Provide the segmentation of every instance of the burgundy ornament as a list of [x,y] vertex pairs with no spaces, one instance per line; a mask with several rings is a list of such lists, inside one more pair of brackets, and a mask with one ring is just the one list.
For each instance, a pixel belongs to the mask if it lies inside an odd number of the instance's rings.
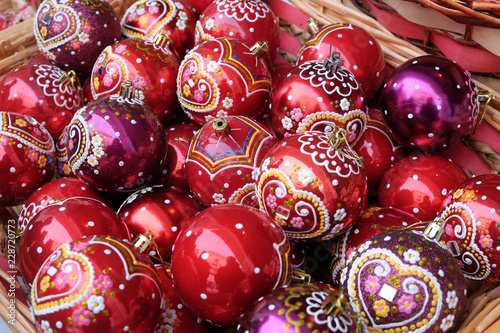
[[204,42],[193,49],[185,56],[180,66],[177,79],[177,95],[184,112],[193,120],[201,125],[215,117],[240,115],[255,119],[266,108],[271,86],[271,78],[269,70],[265,62],[260,58],[266,51],[258,46],[250,47],[238,40],[222,38]]
[[240,40],[247,45],[253,45],[258,42],[266,42],[269,48],[269,60],[272,61],[276,58],[280,44],[281,38],[281,32],[278,18],[264,1],[258,0],[221,0],[212,2],[203,12],[196,23],[195,44],[218,38],[232,38]]
[[361,27],[347,23],[340,23],[327,25],[319,28],[316,22],[308,21],[307,29],[313,34],[302,46],[299,52],[297,63],[299,65],[307,61],[314,60],[325,60],[333,49],[338,52],[343,60],[342,65],[346,68],[353,74],[360,85],[367,99],[371,100],[375,95],[383,83],[383,75],[385,67],[385,60],[383,51],[376,39],[368,32]]
[[122,33],[127,37],[132,38],[151,39],[160,32],[165,31],[170,40],[171,48],[181,56],[194,46],[195,25],[196,21],[194,14],[186,7],[178,1],[166,0],[139,0],[132,4],[126,11],[121,20]]
[[136,251],[129,242],[106,236],[91,236],[63,244],[52,253],[41,267],[33,283],[31,294],[35,325],[38,331],[79,332],[152,332],[158,324],[161,312],[162,288],[157,272],[147,256]]
[[171,261],[174,285],[185,305],[192,310],[195,315],[219,325],[234,325],[242,315],[251,309],[253,301],[286,283],[290,268],[288,259],[289,244],[282,229],[266,215],[254,208],[233,204],[225,204],[207,208],[192,218],[176,239]]
[[185,164],[187,181],[191,190],[204,206],[208,206],[226,203],[235,203],[253,206],[258,206],[255,191],[255,181],[259,166],[266,153],[278,142],[276,138],[255,121],[239,116],[220,118],[205,124],[192,139]]
[[441,151],[452,145],[474,131],[479,113],[479,109],[476,86],[469,72],[450,60],[443,57],[428,55],[409,60],[394,70],[388,78],[381,93],[381,104],[388,132],[397,141],[412,148],[428,152]]
[[84,236],[89,236],[97,234],[108,235],[121,239],[131,240],[127,227],[114,211],[99,200],[83,197],[74,197],[52,203],[36,214],[25,229],[21,238],[19,249],[20,262],[19,268],[27,282],[31,283],[45,260],[54,251],[62,244],[74,241]]
[[366,110],[366,102],[362,91],[353,74],[344,67],[339,65],[340,59],[332,55],[328,61],[308,61],[294,68],[283,78],[277,82],[271,94],[269,108],[271,124],[277,136],[281,139],[291,134],[300,133],[307,131],[332,132],[333,128],[337,126],[345,129],[348,133],[349,144],[355,144],[365,129],[367,121]]
[[91,78],[89,77],[84,83],[82,87],[83,99],[83,105],[85,105],[89,103],[94,100],[94,98],[92,94],[91,82]]
[[127,226],[130,232],[132,238],[149,231],[157,245],[161,257],[166,260],[170,257],[175,240],[180,231],[184,228],[188,220],[196,214],[200,212],[203,208],[193,196],[184,191],[171,187],[160,186],[147,187],[137,191],[130,195],[118,210],[118,214]]
[[480,175],[466,180],[447,195],[440,210],[440,218],[444,221],[443,229],[442,242],[447,245],[449,251],[459,262],[465,277],[472,280],[496,284],[500,283],[500,176],[496,174]]
[[166,140],[164,128],[160,121],[151,109],[139,100],[130,98],[132,93],[124,86],[123,95],[114,95],[102,97],[90,103],[76,113],[67,130],[68,134],[66,145],[72,172],[94,189],[112,193],[121,192],[132,192],[145,185],[160,173],[166,154]]
[[98,56],[105,47],[119,40],[121,36],[120,24],[115,12],[109,3],[105,1],[93,0],[80,1],[76,0],[44,0],[37,9],[34,25],[34,33],[38,47],[45,57],[50,60],[57,66],[66,70],[72,69],[79,74],[89,74]]
[[54,160],[55,156],[54,143],[50,133],[31,116],[24,116],[20,114],[0,111],[0,206],[4,207],[22,204],[29,196],[33,192],[42,185],[51,179],[54,173]]
[[45,127],[49,132],[54,140],[57,140],[64,128],[71,120],[74,114],[83,104],[82,89],[77,77],[73,71],[64,72],[59,68],[55,66],[47,64],[39,64],[31,62],[20,67],[6,75],[0,83],[0,110],[5,111],[14,112],[33,117]]
[[65,178],[61,179],[54,179],[44,184],[29,196],[23,206],[18,218],[18,230],[23,232],[31,220],[36,214],[49,205],[51,201],[55,200],[57,201],[75,197],[80,197],[93,198],[107,204],[107,200],[101,195],[91,189],[82,181],[76,178]]
[[[261,164],[257,178],[256,187],[260,208],[281,226],[291,240],[309,241],[326,240],[332,238],[346,230],[358,217],[365,205],[367,192],[366,179],[362,165],[352,154],[345,145],[345,141],[338,140],[334,134],[328,136],[319,132],[307,132],[293,135],[282,140],[269,151]],[[338,129],[337,134],[344,130]]]
[[422,221],[432,221],[438,214],[441,204],[449,192],[458,186],[469,177],[464,170],[453,162],[439,155],[424,155],[409,156],[396,163],[384,176],[379,186],[378,199],[379,206],[384,207],[394,207],[413,215]]
[[166,39],[165,35],[157,35],[155,40],[144,40],[140,38],[127,38],[105,48],[96,61],[92,70],[91,81],[91,91],[94,99],[119,93],[121,84],[130,79],[135,90],[136,98],[148,105],[163,122],[174,113],[179,104],[176,95],[175,79],[179,68],[179,61],[165,45]]

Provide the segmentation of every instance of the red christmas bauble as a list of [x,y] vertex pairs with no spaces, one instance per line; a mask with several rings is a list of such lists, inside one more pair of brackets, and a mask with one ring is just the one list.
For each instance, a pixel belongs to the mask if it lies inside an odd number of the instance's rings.
[[167,33],[171,41],[171,47],[181,56],[194,46],[195,25],[196,21],[194,14],[186,7],[178,1],[166,0],[139,0],[132,4],[125,13],[121,21],[122,33],[127,37],[136,37],[144,39],[150,39],[163,30]]
[[448,248],[450,252],[459,262],[465,277],[478,281],[483,281],[496,284],[500,282],[500,176],[496,174],[480,175],[466,180],[447,195],[440,210],[440,217],[444,222],[444,231],[442,241]]
[[77,0],[44,0],[38,7],[34,24],[34,33],[38,47],[45,57],[64,70],[73,70],[80,74],[89,74],[98,56],[105,47],[121,39],[121,32],[120,23],[115,12],[108,2],[96,0],[81,1]]
[[331,144],[330,137],[320,132],[305,132],[287,137],[269,150],[260,166],[256,183],[256,187],[260,208],[281,225],[289,238],[293,240],[312,241],[330,239],[343,232],[356,220],[367,202],[366,197],[367,191],[365,174],[361,163],[357,161],[345,147],[336,148]]
[[253,45],[257,42],[266,42],[269,48],[269,56],[271,61],[275,59],[280,45],[281,37],[281,32],[278,18],[269,7],[266,3],[260,0],[220,0],[212,2],[203,12],[196,23],[195,43],[220,38],[232,38],[240,40],[244,43],[249,46]]
[[215,117],[240,115],[255,119],[265,108],[271,87],[270,72],[265,62],[258,55],[258,50],[252,50],[239,40],[221,38],[200,43],[185,56],[180,66],[177,79],[177,95],[184,112],[193,120],[201,125]]
[[462,168],[453,162],[439,155],[424,155],[409,156],[396,163],[384,176],[379,187],[378,198],[378,204],[382,207],[393,207],[404,211],[413,215],[421,221],[432,221],[437,216],[442,203],[448,193],[459,185],[469,177]]
[[83,105],[85,105],[89,103],[94,100],[92,93],[91,81],[90,76],[84,83],[82,87],[83,99]]
[[148,257],[135,251],[129,243],[109,236],[91,236],[60,245],[45,261],[33,282],[32,291],[32,307],[37,331],[86,332],[152,332],[158,324],[161,312],[162,292],[161,282],[155,269]]
[[329,68],[324,61],[308,61],[294,68],[280,80],[276,84],[271,94],[269,106],[269,112],[272,126],[279,140],[291,134],[300,133],[307,131],[331,132],[333,127],[338,126],[347,130],[350,144],[355,144],[365,129],[367,121],[366,110],[366,102],[362,91],[353,74],[343,67]]
[[206,206],[227,203],[235,203],[253,206],[258,206],[255,193],[255,181],[258,168],[266,153],[277,143],[277,139],[256,122],[245,117],[235,116],[217,119],[204,125],[192,139],[185,165],[187,180],[190,188],[200,202]]
[[82,89],[78,80],[73,72],[65,72],[55,66],[47,64],[39,64],[31,62],[20,67],[6,75],[0,83],[0,110],[12,112],[30,116],[34,118],[44,126],[49,132],[54,140],[57,140],[64,128],[71,120],[74,114],[83,104]]
[[74,197],[50,204],[35,215],[25,229],[21,238],[19,249],[20,262],[19,268],[27,282],[31,283],[45,260],[54,251],[62,244],[74,241],[84,236],[89,236],[97,234],[108,235],[122,239],[130,240],[128,228],[113,210],[100,201],[92,198]]
[[54,143],[50,133],[31,116],[24,116],[16,113],[4,112],[0,111],[0,206],[7,207],[21,204],[39,187],[51,179],[54,173],[54,160],[55,156]]
[[201,15],[206,8],[212,3],[215,1],[213,0],[183,0],[192,10],[195,15],[197,16]]
[[207,208],[192,218],[176,239],[171,261],[174,284],[183,302],[199,317],[219,325],[235,325],[242,314],[250,310],[253,302],[286,282],[290,267],[288,260],[289,244],[282,229],[266,215],[254,208],[235,204],[225,204]]
[[342,65],[345,67],[353,74],[360,85],[367,99],[371,100],[375,95],[383,83],[383,75],[385,67],[385,63],[384,54],[377,40],[368,32],[362,28],[352,24],[346,23],[336,23],[313,29],[313,34],[303,45],[298,55],[298,65],[311,60],[325,60],[331,52],[332,47],[338,52],[343,60]]
[[139,38],[128,38],[109,46],[103,50],[94,65],[91,76],[91,91],[94,99],[119,93],[121,85],[127,80],[132,81],[137,99],[141,100],[151,108],[159,118],[163,122],[174,113],[179,104],[176,94],[175,80],[179,66],[179,61],[168,48],[163,47],[161,41],[146,40]]

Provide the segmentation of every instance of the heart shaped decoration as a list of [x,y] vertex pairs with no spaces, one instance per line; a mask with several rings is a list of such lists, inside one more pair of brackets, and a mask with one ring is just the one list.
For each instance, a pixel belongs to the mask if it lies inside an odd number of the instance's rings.
[[[120,84],[129,79],[129,71],[126,60],[118,54],[114,53],[111,46],[107,46],[100,55],[93,67],[91,79],[91,89],[94,100],[100,97],[119,93],[120,88]],[[116,50],[121,51],[121,48]]]
[[169,23],[177,14],[177,9],[172,0],[144,0],[137,2],[127,10],[122,20],[122,30],[125,35],[129,37],[133,37],[150,38],[155,36],[160,31],[162,27]]

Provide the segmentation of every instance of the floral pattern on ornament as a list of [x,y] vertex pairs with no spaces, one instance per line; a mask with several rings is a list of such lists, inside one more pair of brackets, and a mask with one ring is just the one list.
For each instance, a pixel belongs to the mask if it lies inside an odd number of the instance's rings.
[[353,319],[346,314],[342,313],[334,317],[325,314],[324,307],[323,305],[325,301],[329,296],[327,292],[321,291],[315,291],[309,296],[305,300],[307,305],[306,309],[306,313],[314,318],[314,322],[320,325],[327,325],[330,332],[347,332],[346,328],[351,326],[353,323]]
[[348,97],[352,95],[354,90],[355,91],[360,89],[359,85],[352,73],[348,71],[345,67],[341,66],[333,73],[324,67],[324,61],[315,60],[306,62],[300,65],[299,68],[302,71],[298,74],[302,80],[309,81],[309,84],[314,87],[321,87],[326,94],[330,95],[336,93],[344,97]]
[[239,0],[222,0],[217,2],[217,12],[221,13],[227,17],[233,18],[237,21],[242,21],[255,22],[260,19],[264,18],[269,14],[270,10],[267,4],[261,1],[248,1],[242,2]]

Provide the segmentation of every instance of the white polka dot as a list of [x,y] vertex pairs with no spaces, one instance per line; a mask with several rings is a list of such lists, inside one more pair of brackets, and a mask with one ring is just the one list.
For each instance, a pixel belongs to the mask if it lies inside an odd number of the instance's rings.
[[189,237],[192,233],[192,231],[190,230],[186,233],[186,237]]
[[406,116],[410,119],[414,118],[413,117],[413,114],[411,113],[410,113]]
[[495,213],[495,209],[493,208],[491,209],[490,210],[491,213]]
[[432,133],[428,133],[428,137],[431,138],[435,135]]
[[225,189],[229,188],[229,184],[227,183],[226,182],[223,186],[225,187],[223,188],[227,188]]
[[413,207],[413,212],[416,213],[420,212],[419,211],[419,209],[415,207],[414,209]]
[[60,206],[59,211],[65,211],[66,208],[65,207],[61,207]]
[[253,27],[249,28],[249,31],[252,33],[255,31]]
[[397,83],[395,83],[394,82],[393,87],[397,87]]
[[137,58],[136,61],[137,63],[141,63],[142,61],[142,59],[141,58]]
[[165,79],[163,78],[161,78],[160,81],[160,83],[163,83],[161,84],[165,83]]
[[106,249],[105,248],[104,253],[108,255],[112,253],[112,251],[108,249]]
[[207,295],[203,293],[202,294],[201,292],[200,297],[205,300],[207,299]]
[[172,226],[171,230],[173,231],[171,232],[175,232],[179,229],[175,226]]
[[497,266],[497,264],[492,264],[492,268],[496,268]]
[[170,204],[172,202],[168,199],[167,199],[163,202],[166,204]]
[[412,178],[415,180],[418,180],[418,175],[414,174]]
[[403,227],[404,226],[407,226],[409,224],[406,222],[402,222]]
[[198,171],[198,175],[200,175],[201,177],[202,173],[201,171],[200,171]]
[[92,221],[89,221],[88,224],[88,226],[92,227],[96,224]]
[[123,166],[124,164],[123,160],[122,162],[121,160],[118,164],[119,166]]
[[462,87],[459,85],[457,85],[457,89],[460,89]]
[[205,253],[202,254],[201,257],[203,260],[207,260],[209,256],[209,254],[205,252]]
[[439,270],[438,273],[439,276],[444,277],[444,273],[443,270]]
[[120,132],[116,132],[115,134],[118,138],[120,136]]
[[389,189],[391,185],[390,184],[389,182],[386,186],[387,189]]
[[335,179],[332,181],[332,185],[337,186],[339,182],[337,181],[339,180]]
[[22,187],[26,187],[27,184],[26,183],[22,183],[21,185]]
[[123,331],[128,331],[129,329],[128,325],[127,327],[126,325],[123,329]]
[[11,173],[17,172],[16,171],[15,167],[11,167],[10,170]]
[[178,309],[182,309],[183,308],[183,304],[178,304],[177,307]]
[[275,305],[274,304],[270,304],[268,307],[269,310],[272,311],[275,309]]
[[482,183],[482,181],[477,181],[476,183],[477,185],[481,185]]
[[338,34],[337,36],[338,38],[342,38],[343,35],[342,34]]
[[124,215],[126,218],[129,214],[129,212],[126,212]]
[[141,210],[141,211],[145,211],[146,209],[146,207],[142,207]]
[[322,102],[323,100],[323,98],[321,97],[319,97],[317,98],[318,102]]
[[355,229],[354,232],[354,234],[358,234],[359,233],[359,229]]
[[357,64],[356,66],[355,64],[353,67],[354,70],[357,70],[358,68]]
[[487,196],[482,196],[481,198],[482,200],[486,200],[487,198]]
[[243,228],[243,224],[239,223],[238,223],[235,225],[236,229],[242,229]]
[[37,253],[40,253],[38,254],[42,253],[42,248],[40,247],[37,248]]

